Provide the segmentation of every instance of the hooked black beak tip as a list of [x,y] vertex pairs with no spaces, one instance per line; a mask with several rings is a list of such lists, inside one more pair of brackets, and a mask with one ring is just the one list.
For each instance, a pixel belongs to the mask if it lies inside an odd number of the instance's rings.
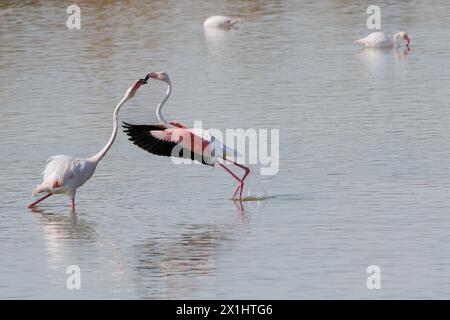
[[143,84],[147,84],[148,83],[149,75],[147,74],[145,78],[141,79],[143,78],[140,79],[142,83]]

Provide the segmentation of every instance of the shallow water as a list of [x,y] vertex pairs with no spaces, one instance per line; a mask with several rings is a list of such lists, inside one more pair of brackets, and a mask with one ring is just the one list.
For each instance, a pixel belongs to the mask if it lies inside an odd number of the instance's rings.
[[[380,1],[383,31],[391,34],[404,29],[411,38],[411,50],[372,51],[359,49],[352,41],[369,33],[366,27],[366,4],[356,1],[169,1],[144,4],[140,1],[77,2],[81,8],[82,30],[67,30],[65,6],[56,1],[3,1],[0,5],[0,196],[0,298],[388,298],[449,298],[450,275],[450,108],[449,40],[450,8],[449,1]],[[79,189],[77,215],[71,214],[68,197],[55,195],[32,212],[25,207],[48,157],[60,153],[84,158],[98,152],[111,134],[111,110],[133,80],[153,70],[168,71],[175,89],[164,111],[167,117],[192,125],[194,120],[202,120],[205,128],[276,128],[280,130],[280,169],[275,176],[260,176],[258,166],[253,164],[245,195],[265,198],[261,201],[243,201],[243,208],[227,199],[235,184],[223,170],[196,165],[178,167],[165,158],[154,157],[130,144],[122,131],[92,180]],[[120,119],[133,123],[155,123],[154,108],[165,92],[163,84],[150,82],[121,110]],[[242,20],[238,28],[227,32],[203,32],[202,21],[211,14],[238,15]],[[366,289],[366,267],[377,264],[381,270],[381,290]],[[66,289],[66,268],[75,264],[81,269],[81,290]]]

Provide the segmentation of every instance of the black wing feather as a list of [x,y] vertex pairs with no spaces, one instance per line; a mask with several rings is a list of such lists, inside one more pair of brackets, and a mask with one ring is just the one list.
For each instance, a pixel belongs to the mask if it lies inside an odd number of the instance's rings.
[[[150,153],[161,156],[174,156],[172,153],[173,148],[179,144],[171,141],[164,141],[157,138],[150,134],[151,131],[162,131],[166,129],[166,127],[162,125],[136,125],[123,122],[124,132],[129,136],[129,140],[133,142],[136,146],[149,152]],[[212,165],[206,162],[203,158],[199,159],[199,156],[190,151],[185,150],[181,147],[179,152],[176,156],[180,158],[185,158],[198,161],[206,165]]]

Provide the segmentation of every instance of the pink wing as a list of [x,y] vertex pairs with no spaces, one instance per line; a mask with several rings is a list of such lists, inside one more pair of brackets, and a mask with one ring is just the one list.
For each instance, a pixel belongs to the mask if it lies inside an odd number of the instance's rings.
[[204,139],[185,128],[166,128],[161,125],[135,125],[124,122],[125,133],[129,136],[129,140],[142,149],[156,155],[162,156],[186,158],[198,161],[207,165],[213,165],[213,160],[211,148],[209,141]]
[[163,130],[153,130],[149,133],[156,138],[162,141],[175,143],[179,145],[185,149],[193,152],[198,155],[204,155],[208,154],[206,148],[210,145],[209,141],[204,139],[200,136],[184,128],[171,128]]

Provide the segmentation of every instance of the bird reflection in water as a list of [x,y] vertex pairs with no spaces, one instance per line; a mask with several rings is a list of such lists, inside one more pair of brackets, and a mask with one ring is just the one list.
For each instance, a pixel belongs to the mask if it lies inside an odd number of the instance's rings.
[[43,237],[47,248],[49,267],[57,268],[61,265],[66,265],[71,259],[70,254],[70,250],[67,250],[68,243],[67,242],[74,239],[79,240],[90,240],[94,241],[97,237],[94,227],[89,223],[78,217],[76,213],[69,215],[65,213],[57,213],[42,209],[34,208],[30,211],[39,221],[39,226],[43,233]]
[[49,274],[46,275],[57,288],[65,285],[67,276],[66,271],[68,266],[75,265],[81,267],[83,294],[91,298],[90,294],[96,294],[91,297],[103,297],[99,287],[108,292],[121,292],[124,285],[124,260],[116,241],[107,237],[103,234],[99,236],[94,224],[76,214],[67,215],[66,211],[60,213],[34,208],[30,211],[36,218],[43,235],[46,247],[46,255]]
[[206,42],[209,52],[215,56],[224,56],[224,57],[228,56],[228,46],[230,41],[234,34],[235,30],[226,30],[214,28],[205,28],[204,33]]
[[410,48],[408,47],[394,49],[390,48],[385,49],[381,48],[364,48],[358,52],[358,56],[367,66],[369,70],[373,73],[377,73],[382,70],[383,67],[387,65],[391,56],[393,55],[396,62],[402,63],[406,60],[410,52]]
[[78,239],[93,239],[98,238],[93,224],[78,217],[73,210],[69,216],[66,212],[58,213],[43,209],[37,208],[32,208],[31,211],[33,215],[37,217],[40,223],[39,225],[44,232],[45,237],[48,239],[71,239],[69,238]]
[[[208,288],[214,286],[215,282],[216,259],[220,253],[221,247],[232,241],[231,232],[225,232],[226,228],[221,227],[220,230],[212,225],[194,225],[189,227],[188,231],[181,234],[177,237],[169,239],[163,238],[158,240],[152,239],[136,247],[138,258],[136,269],[137,280],[140,293],[143,297],[150,298],[160,297],[172,299],[177,299],[195,296],[196,292],[203,292]],[[164,282],[160,284],[161,278]]]

